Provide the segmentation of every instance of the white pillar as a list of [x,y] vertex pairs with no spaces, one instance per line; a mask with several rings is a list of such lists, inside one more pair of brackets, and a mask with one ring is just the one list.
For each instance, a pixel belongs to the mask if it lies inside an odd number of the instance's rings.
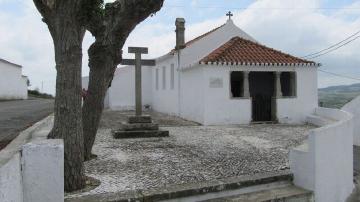
[[281,81],[280,79],[281,73],[282,72],[275,72],[274,74],[275,76],[275,78],[274,82],[275,80],[274,91],[275,91],[274,94],[275,97],[278,98],[282,97]]
[[63,140],[53,140],[41,140],[28,143],[22,147],[22,162],[23,168],[22,172],[23,178],[23,183],[24,201],[29,202],[64,202],[64,151]]
[[296,79],[295,72],[290,72],[290,96],[296,96]]
[[244,75],[243,80],[243,85],[244,91],[243,96],[244,98],[248,98],[250,97],[249,84],[249,73],[250,72],[246,71],[242,74]]

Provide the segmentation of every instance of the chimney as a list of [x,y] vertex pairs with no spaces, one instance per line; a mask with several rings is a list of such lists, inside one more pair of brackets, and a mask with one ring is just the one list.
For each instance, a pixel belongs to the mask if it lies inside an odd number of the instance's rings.
[[185,19],[183,18],[177,18],[175,23],[176,27],[176,45],[175,49],[178,50],[185,48]]

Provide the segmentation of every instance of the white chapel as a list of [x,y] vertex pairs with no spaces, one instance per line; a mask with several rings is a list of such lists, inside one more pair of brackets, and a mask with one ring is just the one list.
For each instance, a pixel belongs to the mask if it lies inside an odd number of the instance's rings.
[[[176,21],[176,43],[173,50],[169,50],[167,54],[157,58],[155,67],[142,67],[142,101],[143,105],[155,111],[177,116],[206,125],[243,124],[258,122],[300,123],[305,121],[307,115],[312,114],[318,105],[317,82],[317,63],[301,59],[265,46],[240,29],[230,19],[223,25],[185,43],[185,20],[179,17]],[[108,92],[105,102],[105,107],[115,110],[124,110],[133,109],[135,104],[135,69],[132,65],[116,69],[112,85]],[[84,78],[84,85],[87,85],[87,78]]]

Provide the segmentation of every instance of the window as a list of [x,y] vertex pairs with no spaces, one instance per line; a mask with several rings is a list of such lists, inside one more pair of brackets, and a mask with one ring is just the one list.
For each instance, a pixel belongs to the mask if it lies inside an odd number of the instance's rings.
[[282,95],[285,97],[289,97],[296,96],[296,79],[295,72],[282,72],[280,77],[281,81],[281,85]]
[[159,90],[159,70],[160,69],[156,68],[156,73],[155,77],[157,78],[155,78],[156,84],[155,83],[156,86],[156,90]]
[[162,69],[162,89],[165,90],[166,88],[166,69],[165,65]]
[[232,71],[230,77],[231,93],[233,98],[236,98],[243,97],[243,72],[235,71],[233,73]]
[[175,84],[175,69],[174,64],[171,64],[171,81],[170,86],[171,84],[171,88],[173,91]]

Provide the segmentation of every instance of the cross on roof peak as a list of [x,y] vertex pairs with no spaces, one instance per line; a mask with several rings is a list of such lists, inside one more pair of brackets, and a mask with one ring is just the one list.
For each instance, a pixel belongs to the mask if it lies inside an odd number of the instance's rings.
[[231,20],[231,18],[233,15],[234,14],[230,11],[225,15],[229,17],[229,20]]

